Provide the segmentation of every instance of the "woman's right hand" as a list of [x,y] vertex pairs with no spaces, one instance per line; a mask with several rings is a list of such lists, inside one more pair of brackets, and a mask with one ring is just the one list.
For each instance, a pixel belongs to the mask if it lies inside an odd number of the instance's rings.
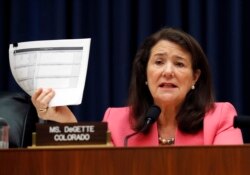
[[49,89],[45,89],[39,88],[34,93],[31,98],[32,102],[36,109],[39,117],[40,118],[44,120],[49,120],[58,122],[63,123],[72,123],[77,122],[77,120],[73,113],[71,111],[67,106],[63,106],[49,107],[49,103],[55,95],[55,91],[53,91],[50,87]]

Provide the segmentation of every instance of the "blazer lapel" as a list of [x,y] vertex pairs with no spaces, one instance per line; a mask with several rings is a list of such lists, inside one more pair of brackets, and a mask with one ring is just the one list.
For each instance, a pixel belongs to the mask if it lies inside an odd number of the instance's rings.
[[151,129],[148,134],[145,135],[145,134],[140,133],[136,135],[135,135],[129,139],[128,144],[128,146],[157,146],[159,145],[158,140],[158,136],[157,125],[155,122],[151,127]]

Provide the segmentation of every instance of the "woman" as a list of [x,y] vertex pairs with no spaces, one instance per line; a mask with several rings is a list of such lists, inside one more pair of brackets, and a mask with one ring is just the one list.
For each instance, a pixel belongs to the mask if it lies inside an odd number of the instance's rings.
[[[160,107],[161,111],[158,119],[149,130],[135,135],[128,140],[128,146],[151,146],[171,144],[178,145],[239,144],[243,144],[241,130],[233,128],[233,119],[236,114],[235,108],[229,103],[215,103],[212,88],[212,82],[207,59],[202,49],[198,43],[193,37],[182,31],[170,28],[165,28],[146,38],[136,55],[133,65],[129,96],[129,102],[128,107],[118,108],[109,108],[105,113],[103,120],[107,122],[111,135],[114,146],[124,146],[124,138],[132,133],[141,131],[144,125],[146,112],[150,106],[154,104]],[[51,89],[45,90],[39,89],[32,97],[33,104],[35,105],[41,118],[62,122],[76,122],[76,118],[67,107],[46,108],[54,93]]]

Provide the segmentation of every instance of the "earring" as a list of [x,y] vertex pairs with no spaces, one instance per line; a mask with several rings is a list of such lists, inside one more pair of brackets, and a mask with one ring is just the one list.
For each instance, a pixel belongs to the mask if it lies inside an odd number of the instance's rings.
[[192,85],[191,88],[193,91],[195,89],[195,85]]
[[145,85],[148,85],[148,83],[149,82],[145,81]]

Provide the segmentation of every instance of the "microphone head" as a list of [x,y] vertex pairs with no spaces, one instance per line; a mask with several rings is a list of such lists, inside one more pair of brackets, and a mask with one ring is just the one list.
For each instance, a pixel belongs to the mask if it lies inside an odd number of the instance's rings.
[[161,112],[161,111],[160,107],[156,106],[157,105],[152,105],[148,110],[146,114],[145,120],[149,122],[148,124],[152,124],[153,123],[158,119]]
[[242,115],[238,116],[235,116],[234,119],[233,124],[234,128],[250,128],[250,116]]

